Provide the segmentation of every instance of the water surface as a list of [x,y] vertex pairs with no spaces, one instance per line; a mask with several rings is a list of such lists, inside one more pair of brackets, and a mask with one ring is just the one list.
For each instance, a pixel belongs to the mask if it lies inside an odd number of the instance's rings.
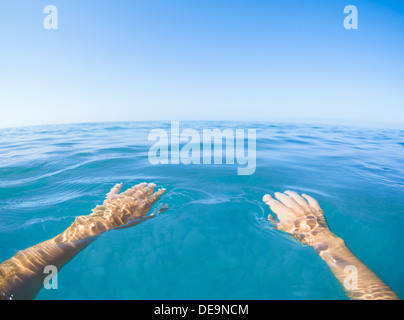
[[157,183],[168,190],[156,205],[169,204],[170,209],[157,218],[132,228],[106,233],[77,256],[59,272],[58,290],[42,290],[37,299],[346,299],[344,292],[326,265],[310,247],[299,245],[284,234],[272,229],[266,219],[269,211],[261,201],[263,194],[290,189],[309,194],[317,199],[324,210],[331,229],[345,240],[350,249],[400,296],[404,298],[404,259],[401,248],[403,242],[404,216],[404,131],[331,126],[229,122],[181,122],[181,129],[189,128],[200,130],[204,128],[257,129],[257,166],[255,174],[248,176],[237,176],[237,165],[151,165],[146,154],[152,144],[147,138],[151,128],[171,129],[169,122],[131,122],[45,126],[5,129],[0,130],[0,260],[4,261],[23,249],[55,236],[71,224],[76,216],[90,213],[92,208],[103,201],[104,196],[115,183],[123,182],[125,188],[144,181]]

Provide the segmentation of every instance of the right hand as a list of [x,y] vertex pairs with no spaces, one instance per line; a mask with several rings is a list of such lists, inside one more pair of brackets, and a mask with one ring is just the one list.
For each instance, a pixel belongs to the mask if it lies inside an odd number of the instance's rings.
[[279,201],[276,200],[267,193],[263,198],[263,200],[277,216],[279,222],[275,221],[271,213],[267,218],[274,224],[274,228],[287,232],[294,238],[304,244],[315,246],[316,244],[324,242],[331,237],[336,237],[331,233],[324,217],[323,211],[316,200],[309,196],[304,194],[301,196],[292,191],[287,191],[284,193],[275,192],[275,196]]

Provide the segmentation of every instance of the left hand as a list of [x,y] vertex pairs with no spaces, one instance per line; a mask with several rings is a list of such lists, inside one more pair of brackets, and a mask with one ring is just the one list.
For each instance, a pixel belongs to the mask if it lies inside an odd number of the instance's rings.
[[103,205],[96,207],[91,215],[100,215],[105,218],[109,229],[124,227],[126,228],[139,223],[147,219],[154,217],[154,213],[148,217],[146,217],[151,207],[160,197],[166,190],[163,188],[154,193],[155,184],[140,183],[119,194],[123,184],[116,184],[107,195]]
[[[122,184],[115,185],[108,194],[104,202],[93,209],[91,214],[86,216],[78,216],[70,227],[55,239],[56,242],[65,242],[72,243],[83,240],[90,239],[112,229],[121,229],[131,227],[155,216],[155,212],[148,216],[147,215],[151,207],[165,191],[165,189],[160,189],[154,193],[155,184],[141,183],[119,194]],[[165,210],[163,208],[156,213]]]

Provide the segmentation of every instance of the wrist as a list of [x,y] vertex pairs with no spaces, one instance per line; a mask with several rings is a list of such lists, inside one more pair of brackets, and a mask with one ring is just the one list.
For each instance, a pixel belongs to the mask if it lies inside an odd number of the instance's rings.
[[90,216],[80,216],[76,217],[74,222],[61,234],[54,238],[55,243],[61,243],[70,244],[75,243],[81,241],[90,240],[100,235],[108,230],[105,223],[101,217],[94,216],[88,215]]
[[328,231],[328,232],[323,234],[318,237],[316,243],[312,246],[314,249],[320,256],[324,260],[334,260],[339,256],[342,251],[346,251],[347,247],[344,240],[341,238],[336,236],[332,232]]

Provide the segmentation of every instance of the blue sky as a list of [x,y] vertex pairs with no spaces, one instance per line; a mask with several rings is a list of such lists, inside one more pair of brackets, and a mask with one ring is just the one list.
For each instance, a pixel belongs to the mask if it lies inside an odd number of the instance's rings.
[[[242,120],[324,122],[359,122],[369,123],[380,122],[404,124],[404,1],[298,0],[285,1],[229,0],[135,0],[131,1],[59,0],[2,0],[0,4],[0,34],[1,38],[0,67],[0,127],[80,122],[155,120]],[[44,7],[50,3],[58,8],[58,30],[46,30],[43,25]],[[355,5],[358,9],[359,30],[346,30],[343,26],[345,5]]]

